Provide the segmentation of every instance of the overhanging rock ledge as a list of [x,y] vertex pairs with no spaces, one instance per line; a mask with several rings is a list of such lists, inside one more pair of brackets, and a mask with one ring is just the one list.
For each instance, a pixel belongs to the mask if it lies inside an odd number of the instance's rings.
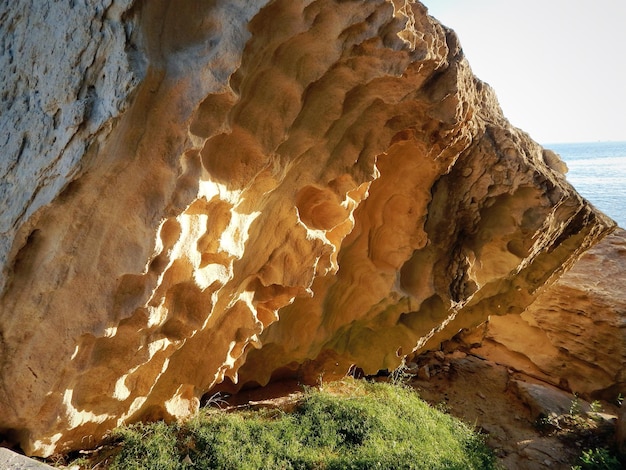
[[19,443],[27,454],[42,456],[96,445],[113,426],[142,419],[181,419],[197,410],[201,396],[225,380],[263,384],[280,375],[344,374],[353,363],[367,372],[396,367],[404,354],[426,349],[492,315],[521,313],[540,292],[615,225],[581,198],[565,180],[562,162],[504,119],[493,90],[473,76],[455,34],[430,17],[421,3],[340,0],[126,1],[67,2],[51,8],[44,2],[23,0],[0,9],[2,24],[0,126],[11,131],[2,145],[0,239],[0,433]]

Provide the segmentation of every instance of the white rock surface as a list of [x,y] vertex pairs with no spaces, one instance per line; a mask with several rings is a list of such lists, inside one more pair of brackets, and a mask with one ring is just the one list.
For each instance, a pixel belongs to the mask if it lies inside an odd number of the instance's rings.
[[97,153],[97,145],[110,131],[114,121],[125,109],[130,95],[143,75],[145,68],[139,54],[132,53],[133,24],[120,19],[133,0],[46,1],[14,0],[1,2],[0,7],[0,136],[0,263],[0,293],[4,289],[10,265],[8,261],[26,241],[24,226],[33,224],[33,215],[56,197],[75,179],[82,174],[90,163],[89,157]]
[[9,449],[0,447],[0,469],[7,470],[54,470],[54,468],[46,464],[30,458],[12,451]]

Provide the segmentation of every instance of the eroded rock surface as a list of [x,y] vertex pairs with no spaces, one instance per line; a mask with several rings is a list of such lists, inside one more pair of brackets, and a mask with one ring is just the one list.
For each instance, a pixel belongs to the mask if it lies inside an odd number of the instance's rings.
[[536,377],[591,399],[602,399],[612,403],[626,392],[626,293],[624,286],[626,279],[626,231],[619,229],[585,253],[575,265],[553,285],[544,290],[534,303],[521,315],[493,317],[487,325],[481,346],[476,352],[495,361],[509,365]]
[[[142,419],[180,419],[197,410],[201,396],[223,381],[265,383],[276,375],[344,374],[353,363],[367,372],[396,367],[404,354],[425,349],[493,315],[522,313],[541,287],[555,278],[614,224],[579,197],[563,178],[561,162],[504,119],[492,90],[473,76],[454,33],[427,16],[424,6],[404,2],[315,0],[103,2],[102,9],[71,9],[47,29],[62,30],[63,21],[90,25],[112,33],[86,33],[94,47],[76,55],[104,72],[92,74],[40,49],[40,41],[24,42],[20,56],[22,75],[2,75],[11,100],[30,67],[43,67],[70,110],[85,96],[96,97],[71,119],[53,117],[70,115],[61,104],[50,107],[51,121],[38,122],[49,106],[22,116],[2,114],[17,129],[10,137],[7,186],[2,193],[12,210],[2,211],[3,287],[0,303],[0,430],[34,456],[92,446],[113,426]],[[2,6],[3,61],[22,40],[19,32],[34,17],[47,26],[51,20],[34,1],[24,3],[23,17]],[[54,50],[83,50],[72,36],[58,34],[51,43]],[[41,129],[34,139],[41,151],[19,143],[36,120]],[[23,85],[24,100],[34,100],[42,83]],[[61,135],[75,143],[53,147]],[[74,80],[80,85],[67,93],[63,84]]]

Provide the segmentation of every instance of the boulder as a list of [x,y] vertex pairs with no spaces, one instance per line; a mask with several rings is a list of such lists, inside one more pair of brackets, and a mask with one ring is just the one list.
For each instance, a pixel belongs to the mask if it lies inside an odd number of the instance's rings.
[[473,76],[455,33],[428,16],[425,6],[405,1],[275,0],[184,0],[67,2],[52,7],[36,0],[20,0],[1,10],[2,26],[0,126],[11,131],[2,145],[0,247],[0,434],[20,444],[27,454],[39,456],[96,446],[113,426],[140,420],[181,419],[197,411],[201,397],[227,379],[234,384],[266,384],[274,377],[293,375],[309,380],[345,374],[353,364],[367,373],[396,367],[407,354],[425,350],[495,315],[517,314],[615,224],[582,199],[566,181],[561,163],[503,117],[493,89]]
[[548,384],[543,384],[533,383],[517,380],[511,380],[507,387],[519,397],[521,401],[527,405],[530,411],[532,421],[541,417],[545,417],[568,414],[572,411],[579,413],[586,412],[590,409],[589,403]]

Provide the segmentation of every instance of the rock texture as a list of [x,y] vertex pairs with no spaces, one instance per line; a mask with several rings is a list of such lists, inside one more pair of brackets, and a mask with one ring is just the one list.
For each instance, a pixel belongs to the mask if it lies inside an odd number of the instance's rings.
[[481,347],[476,349],[476,353],[512,367],[590,399],[600,399],[614,403],[620,394],[626,394],[626,294],[624,287],[626,276],[626,231],[619,229],[584,254],[571,270],[561,277],[556,283],[544,290],[534,303],[520,315],[496,317],[491,318],[486,327]]
[[0,467],[4,469],[17,470],[52,470],[55,468],[12,451],[6,448],[0,448]]
[[428,16],[423,5],[399,1],[280,0],[91,2],[89,8],[72,1],[54,8],[33,0],[20,2],[20,8],[2,4],[2,126],[14,128],[4,146],[2,197],[7,208],[1,215],[2,292],[0,306],[0,430],[7,439],[19,442],[27,454],[42,455],[95,445],[112,426],[142,419],[180,419],[195,411],[203,394],[225,380],[266,384],[274,375],[299,374],[305,378],[345,373],[353,363],[367,372],[396,367],[405,354],[426,349],[496,314],[520,314],[539,292],[614,225],[587,203],[566,183],[561,162],[504,119],[492,89],[473,77],[455,35]]
[[[501,469],[553,470],[570,470],[581,463],[580,458],[582,450],[613,445],[616,432],[615,413],[618,409],[609,403],[601,402],[604,413],[590,412],[590,404],[572,394],[528,376],[509,367],[481,358],[476,354],[467,354],[457,349],[451,354],[440,350],[423,354],[418,357],[420,364],[430,364],[432,376],[427,380],[416,377],[406,382],[417,390],[421,397],[434,406],[445,407],[446,411],[479,429],[494,452]],[[443,349],[452,346],[448,340]],[[570,415],[570,411],[578,412],[575,416]]]
[[122,15],[132,0],[103,0],[87,2],[44,2],[17,0],[0,2],[0,125],[2,132],[0,143],[0,205],[2,212],[0,219],[0,292],[5,287],[16,250],[22,245],[38,210],[51,203],[68,184],[80,175],[129,103],[128,99],[139,79],[141,66],[131,48],[132,23],[122,21]]

